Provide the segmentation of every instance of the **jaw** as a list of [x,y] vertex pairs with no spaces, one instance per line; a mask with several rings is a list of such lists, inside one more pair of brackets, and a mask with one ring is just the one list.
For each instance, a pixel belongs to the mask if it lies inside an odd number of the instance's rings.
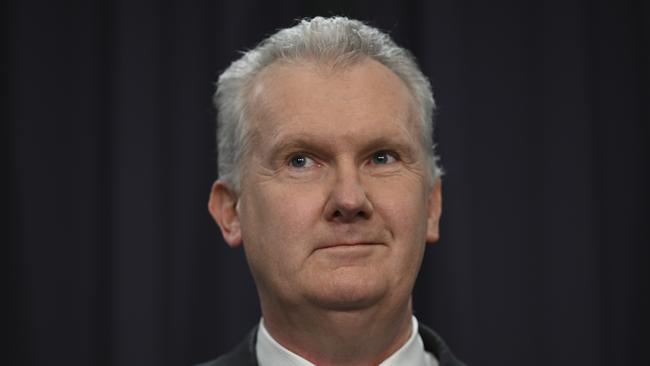
[[327,309],[320,307],[316,309],[303,306],[292,307],[287,309],[269,308],[269,304],[262,300],[262,309],[265,325],[274,339],[288,349],[315,364],[322,365],[359,365],[378,364],[402,346],[411,335],[411,322],[412,312],[411,297],[402,303],[389,306],[362,306],[346,309],[342,307]]

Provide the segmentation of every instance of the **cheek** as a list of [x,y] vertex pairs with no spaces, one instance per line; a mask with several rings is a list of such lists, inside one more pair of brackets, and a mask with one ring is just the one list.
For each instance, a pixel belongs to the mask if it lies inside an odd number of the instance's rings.
[[311,236],[305,234],[312,232],[314,227],[314,222],[318,219],[320,212],[318,208],[317,197],[283,185],[266,185],[262,184],[242,199],[240,214],[244,245],[251,254],[257,254],[267,260],[274,258],[287,264],[291,258],[302,256],[309,246],[304,241]]
[[315,193],[319,189],[300,189],[303,188],[289,185],[278,185],[276,184],[271,187],[259,187],[256,196],[256,201],[252,203],[252,208],[256,217],[270,225],[274,225],[273,229],[281,229],[288,234],[308,229],[308,226],[313,224],[314,219],[319,217],[321,206],[319,197]]
[[394,259],[391,266],[395,266],[394,270],[405,276],[402,280],[410,281],[410,277],[414,275],[413,271],[417,271],[423,256],[426,244],[427,224],[427,208],[422,187],[418,184],[404,184],[397,186],[386,187],[382,194],[383,199],[376,201],[377,212],[386,226],[391,232],[395,245],[393,249]]
[[413,239],[421,237],[424,242],[426,239],[426,232],[427,212],[426,199],[420,184],[401,184],[397,185],[384,185],[375,190],[375,205],[378,212],[396,236],[407,236]]

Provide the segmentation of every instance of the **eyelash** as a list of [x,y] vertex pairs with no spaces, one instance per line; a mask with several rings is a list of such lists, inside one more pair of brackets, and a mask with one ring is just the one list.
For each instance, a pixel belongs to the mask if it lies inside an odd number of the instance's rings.
[[372,154],[371,158],[370,159],[371,161],[375,159],[377,156],[382,155],[387,155],[388,157],[393,159],[393,161],[392,162],[380,163],[377,165],[384,165],[389,164],[393,162],[395,162],[399,160],[399,156],[394,152],[386,150],[381,150]]
[[[314,162],[315,164],[314,158],[305,153],[294,153],[296,154],[291,154],[288,159],[287,164],[288,165],[293,168],[304,168],[305,166],[297,166],[293,166],[294,159],[298,158],[302,158],[306,160],[310,160]],[[306,162],[305,161],[305,165],[308,163]]]
[[[375,152],[370,156],[369,161],[378,165],[387,165],[399,161],[399,155],[393,151],[385,150],[380,150]],[[289,155],[287,159],[287,166],[298,169],[305,168],[310,163],[306,160],[311,160],[313,164],[316,164],[315,158],[306,153],[300,152]],[[377,163],[373,161],[378,155],[387,155],[389,159],[391,158],[394,160],[384,163]],[[304,165],[299,166],[294,166],[293,163],[295,158],[300,158],[305,159]]]

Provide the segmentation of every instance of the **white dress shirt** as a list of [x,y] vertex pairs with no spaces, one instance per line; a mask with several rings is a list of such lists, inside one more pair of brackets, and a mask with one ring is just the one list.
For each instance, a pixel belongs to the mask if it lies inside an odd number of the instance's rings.
[[[263,319],[261,318],[257,333],[256,351],[259,366],[315,366],[315,365],[287,349],[277,342],[268,332],[264,325]],[[414,315],[412,318],[412,332],[410,337],[404,345],[382,362],[378,366],[438,366],[438,362],[434,355],[426,351],[421,337],[418,332],[418,323]]]

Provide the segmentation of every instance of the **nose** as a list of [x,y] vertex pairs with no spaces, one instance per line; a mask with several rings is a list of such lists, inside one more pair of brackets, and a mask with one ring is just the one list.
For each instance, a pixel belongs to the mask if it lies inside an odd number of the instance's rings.
[[349,167],[339,167],[336,171],[336,176],[328,197],[324,212],[326,219],[329,221],[345,223],[351,223],[356,221],[369,219],[373,213],[373,206],[368,198],[366,190],[360,179],[359,173],[355,168]]

